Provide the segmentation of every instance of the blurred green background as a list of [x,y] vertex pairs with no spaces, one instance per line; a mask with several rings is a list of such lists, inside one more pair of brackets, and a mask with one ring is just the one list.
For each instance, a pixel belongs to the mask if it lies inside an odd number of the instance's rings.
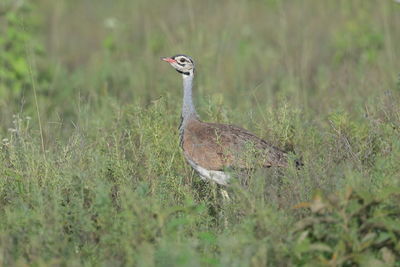
[[[400,39],[398,5],[391,1],[304,1],[300,2],[267,0],[263,1],[95,1],[40,1],[21,3],[20,8],[1,16],[1,53],[2,57],[1,90],[1,125],[7,128],[13,114],[30,111],[32,107],[32,95],[30,67],[35,81],[46,133],[57,131],[60,124],[49,125],[48,121],[57,122],[75,120],[79,117],[77,106],[84,105],[91,110],[96,110],[106,102],[113,101],[121,105],[131,103],[145,105],[158,98],[168,96],[177,100],[181,95],[179,78],[164,65],[159,62],[159,57],[182,53],[190,55],[196,60],[198,73],[196,94],[201,114],[207,113],[207,102],[213,109],[225,109],[222,120],[232,120],[245,125],[250,112],[258,122],[266,109],[276,108],[283,99],[291,106],[302,110],[307,117],[314,120],[338,108],[348,111],[389,89],[394,89],[398,80],[400,59],[396,47]],[[2,5],[4,9],[20,1],[6,0]],[[178,113],[180,102],[171,100],[172,104]],[[67,121],[62,128],[70,128],[71,124]]]
[[[79,0],[1,0],[0,8],[0,265],[141,265],[148,266],[198,265],[239,266],[325,264],[361,264],[368,261],[389,265],[400,259],[398,229],[387,228],[396,246],[364,244],[365,231],[354,235],[343,250],[343,239],[319,239],[308,234],[292,235],[295,221],[312,216],[310,211],[293,211],[292,206],[311,199],[317,190],[327,195],[344,191],[348,186],[380,197],[387,188],[395,192],[400,183],[400,107],[400,4],[387,0],[239,0],[231,1]],[[201,182],[185,163],[179,149],[177,128],[179,124],[182,92],[181,77],[159,58],[180,53],[191,55],[196,63],[195,101],[202,120],[238,124],[304,158],[305,166],[301,172],[291,169],[280,172],[255,173],[254,184],[245,189],[233,186],[234,201],[222,204],[216,186]],[[357,219],[355,224],[344,228],[353,233],[364,228]],[[370,198],[362,194],[353,198],[368,205]],[[379,199],[379,210],[398,202],[388,202]],[[347,206],[339,206],[338,214],[348,213]],[[339,229],[324,228],[323,232],[342,233]],[[352,198],[348,194],[343,197],[345,202]]]

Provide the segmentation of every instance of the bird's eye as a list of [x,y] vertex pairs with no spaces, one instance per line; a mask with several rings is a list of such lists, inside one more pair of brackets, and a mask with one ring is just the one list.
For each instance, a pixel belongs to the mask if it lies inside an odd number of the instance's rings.
[[181,58],[180,61],[182,63],[186,62],[187,61],[183,58]]

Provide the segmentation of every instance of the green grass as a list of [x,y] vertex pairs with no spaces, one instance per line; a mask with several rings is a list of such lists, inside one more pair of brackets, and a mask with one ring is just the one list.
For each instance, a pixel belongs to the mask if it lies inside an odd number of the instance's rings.
[[[371,264],[375,266],[400,266],[400,221],[399,217],[400,157],[400,5],[392,1],[355,0],[303,1],[268,0],[212,1],[111,1],[39,0],[9,11],[0,17],[0,265],[9,266],[263,266],[349,266]],[[190,54],[196,61],[197,74],[195,91],[197,107],[203,120],[236,124],[242,126],[303,158],[305,165],[299,172],[292,166],[284,170],[255,170],[246,188],[234,183],[229,189],[233,201],[223,202],[216,185],[201,181],[185,162],[179,147],[178,132],[182,93],[180,76],[158,58],[178,53]],[[0,4],[0,11],[12,5],[12,0]],[[37,94],[37,105],[34,96],[34,86]]]

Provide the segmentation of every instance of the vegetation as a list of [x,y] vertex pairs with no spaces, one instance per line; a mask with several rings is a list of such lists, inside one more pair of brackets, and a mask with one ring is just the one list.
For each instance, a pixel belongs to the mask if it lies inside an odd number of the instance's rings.
[[[400,5],[394,1],[353,0],[305,1],[268,0],[182,1],[128,0],[112,1],[42,0],[32,1],[4,0],[0,5],[0,266],[204,266],[400,266],[400,54]],[[235,182],[228,188],[232,201],[223,201],[216,185],[201,181],[185,162],[179,149],[178,130],[182,95],[180,77],[158,58],[178,53],[190,54],[197,62],[196,98],[197,108],[203,119],[240,125],[292,152],[293,157],[301,156],[305,164],[300,171],[295,168],[256,170],[245,186]]]

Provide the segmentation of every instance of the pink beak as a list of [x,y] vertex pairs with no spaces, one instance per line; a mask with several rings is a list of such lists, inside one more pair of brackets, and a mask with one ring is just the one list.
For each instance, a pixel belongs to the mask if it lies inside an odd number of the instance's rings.
[[163,57],[160,59],[169,63],[173,63],[177,61],[169,57]]

